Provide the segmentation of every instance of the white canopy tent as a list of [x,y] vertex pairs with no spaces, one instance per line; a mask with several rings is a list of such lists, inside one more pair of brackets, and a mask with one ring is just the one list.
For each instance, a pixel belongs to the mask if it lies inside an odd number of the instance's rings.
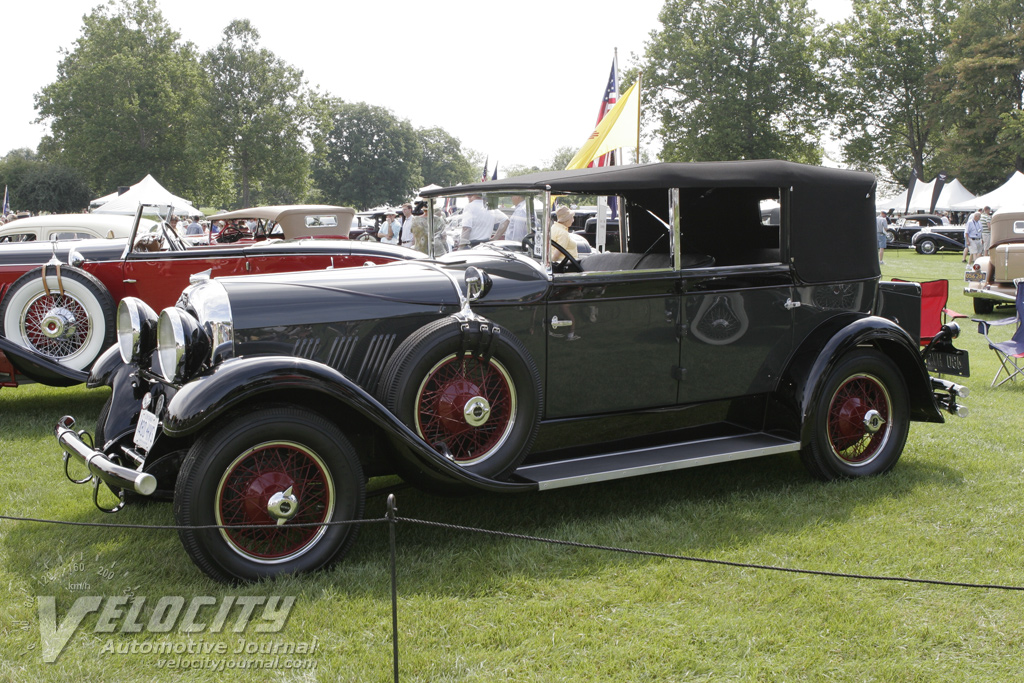
[[140,204],[147,204],[168,205],[172,207],[175,215],[184,216],[201,216],[202,212],[197,209],[188,201],[171,193],[150,175],[146,177],[131,187],[128,191],[121,195],[108,195],[93,201],[92,205],[102,203],[99,207],[93,210],[94,213],[111,214],[135,214]]
[[[907,203],[907,191],[905,190],[895,198],[876,200],[876,209],[887,211],[893,209],[899,212],[928,212],[932,210],[931,202],[936,180],[934,179],[927,183],[919,182],[915,184],[909,207]],[[944,184],[933,210],[938,211],[965,210],[956,208],[958,204],[972,201],[975,197],[956,179],[951,179]]]
[[954,206],[954,210],[963,211],[970,211],[989,206],[994,212],[1003,206],[1020,205],[1024,200],[1024,175],[1019,171],[1015,171],[1008,181],[998,188],[984,195],[975,197],[971,200],[962,202]]

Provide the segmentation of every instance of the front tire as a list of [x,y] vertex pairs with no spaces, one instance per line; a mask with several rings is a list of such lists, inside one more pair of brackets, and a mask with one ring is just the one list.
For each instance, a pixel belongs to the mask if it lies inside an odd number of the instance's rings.
[[979,314],[985,314],[992,313],[995,305],[992,300],[975,297],[973,300],[974,313]]
[[446,317],[420,328],[400,345],[378,384],[377,394],[388,408],[432,447],[466,469],[486,478],[500,479],[511,473],[526,456],[538,429],[541,415],[540,380],[538,371],[522,343],[509,333],[493,325],[480,324],[477,332],[463,330],[460,321]]
[[875,350],[859,350],[846,355],[832,370],[821,385],[810,419],[809,438],[800,451],[804,464],[813,475],[824,480],[872,476],[886,472],[894,467],[903,450],[909,430],[909,404],[907,390],[902,375],[892,360]]
[[938,250],[937,244],[934,240],[928,239],[924,239],[919,241],[916,246],[916,250],[919,254],[926,255],[934,255]]
[[12,285],[0,308],[0,332],[12,342],[48,357],[61,364],[76,370],[87,370],[103,351],[115,341],[115,308],[112,297],[100,281],[87,272],[67,266],[62,267],[58,279],[56,268],[46,266],[45,285],[43,277],[44,268],[36,268],[19,277]]
[[320,415],[290,407],[267,407],[235,418],[201,436],[190,449],[178,474],[173,507],[178,526],[228,525],[261,525],[256,529],[182,529],[178,534],[191,559],[204,573],[221,582],[253,581],[282,574],[317,570],[342,559],[355,541],[359,525],[298,526],[294,524],[361,520],[365,501],[365,478],[356,453],[344,434]]

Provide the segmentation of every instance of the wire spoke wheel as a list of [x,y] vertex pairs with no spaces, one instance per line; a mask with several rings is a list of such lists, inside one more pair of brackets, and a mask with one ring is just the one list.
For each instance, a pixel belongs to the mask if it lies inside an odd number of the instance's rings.
[[[233,550],[251,559],[272,562],[286,561],[302,554],[324,534],[326,527],[293,527],[294,524],[325,522],[331,518],[335,502],[334,488],[323,461],[317,454],[298,444],[287,442],[271,442],[258,445],[240,455],[226,470],[218,485],[216,518],[219,525],[263,525],[265,529],[220,530]],[[274,516],[270,511],[273,496],[289,491],[288,502],[294,501],[295,509],[286,510],[290,517]]]
[[833,394],[828,413],[828,437],[833,453],[843,461],[852,465],[862,465],[871,461],[880,451],[888,439],[891,428],[892,402],[884,386],[876,377],[862,374],[850,378]]
[[506,440],[514,425],[517,401],[515,388],[505,367],[495,359],[485,363],[473,356],[452,354],[443,359],[428,372],[417,393],[416,429],[423,439],[436,447],[442,445],[456,462],[467,464],[479,462],[493,454]]
[[73,296],[54,293],[50,295],[42,295],[30,301],[22,316],[21,331],[30,348],[44,355],[59,359],[75,354],[85,345],[89,338],[92,330],[85,306]]

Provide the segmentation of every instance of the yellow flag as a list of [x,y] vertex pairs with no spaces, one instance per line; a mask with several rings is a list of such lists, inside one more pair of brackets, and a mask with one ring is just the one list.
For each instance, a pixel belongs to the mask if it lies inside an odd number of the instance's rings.
[[588,139],[567,166],[566,170],[586,168],[591,161],[612,150],[625,146],[639,146],[639,107],[640,99],[638,79],[608,113],[604,116]]

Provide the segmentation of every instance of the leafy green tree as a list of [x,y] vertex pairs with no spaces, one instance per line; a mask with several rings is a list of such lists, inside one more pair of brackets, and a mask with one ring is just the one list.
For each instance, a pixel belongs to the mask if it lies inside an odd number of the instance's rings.
[[439,127],[421,128],[416,131],[422,147],[421,173],[424,182],[447,187],[476,180],[476,174],[462,150],[461,141]]
[[62,166],[35,161],[15,190],[18,208],[33,212],[72,213],[87,209],[93,196],[89,186],[77,171]]
[[767,158],[772,157],[815,163],[820,162],[819,127],[824,111],[824,85],[814,66],[819,59],[814,40],[815,21],[804,0],[667,0],[659,16],[661,27],[645,46],[642,112],[657,125],[656,134],[664,141],[660,157],[667,162]]
[[423,151],[420,137],[408,121],[398,119],[390,110],[364,103],[347,103],[336,99],[330,106],[330,122],[318,143],[320,150],[313,172],[314,179],[325,200],[337,204],[366,208],[385,203],[396,203],[414,195],[424,185],[420,169]]
[[221,42],[204,56],[203,63],[210,76],[209,106],[209,125],[216,149],[228,161],[234,175],[236,202],[243,206],[261,203],[264,196],[279,196],[283,191],[295,197],[304,197],[309,188],[309,155],[302,142],[308,139],[315,121],[314,95],[306,87],[302,71],[285,63],[269,50],[259,46],[260,35],[248,20],[235,20],[226,27]]
[[853,17],[833,27],[830,39],[835,90],[835,120],[843,141],[844,157],[852,165],[906,182],[913,168],[921,178],[930,178],[936,171],[926,166],[934,154],[934,143],[941,126],[941,111],[929,90],[943,54],[951,8],[951,0],[853,0]]
[[171,29],[159,11],[155,0],[121,0],[97,7],[85,18],[82,33],[70,51],[64,50],[56,81],[44,87],[34,98],[40,122],[50,123],[50,134],[40,143],[40,155],[45,159],[79,170],[94,189],[108,192],[119,186],[133,184],[149,173],[179,194],[189,194],[202,184],[202,174],[209,161],[201,141],[194,139],[200,129],[196,124],[204,104],[202,96],[205,77],[191,43],[181,43],[179,34]]
[[1024,125],[1021,121],[1024,108],[1024,4],[1019,0],[967,0],[961,4],[957,15],[950,25],[948,52],[933,93],[945,103],[945,129],[939,147],[939,157],[948,169],[956,169],[961,182],[976,192],[988,191],[1001,184],[1014,169],[1024,171]]

